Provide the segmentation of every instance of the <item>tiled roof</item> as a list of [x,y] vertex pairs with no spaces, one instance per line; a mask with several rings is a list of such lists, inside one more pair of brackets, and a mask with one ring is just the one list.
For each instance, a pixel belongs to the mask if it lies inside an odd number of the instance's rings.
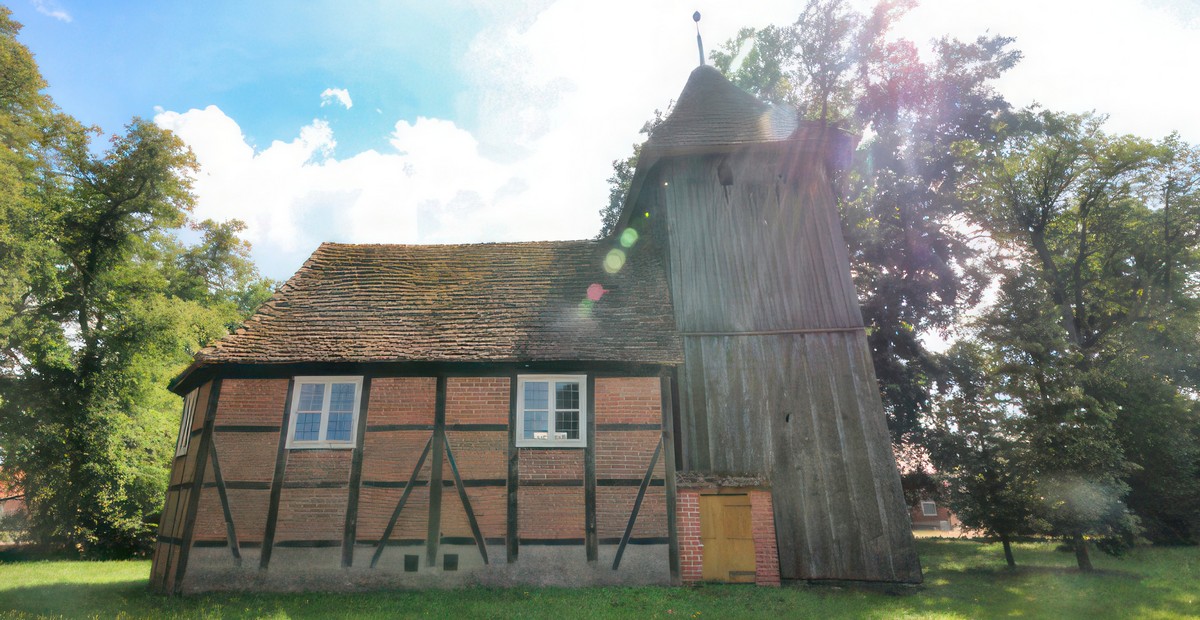
[[703,64],[692,72],[669,117],[654,130],[648,145],[654,148],[667,150],[712,145],[775,141],[789,139],[800,125],[797,112],[790,107],[768,105],[731,83],[717,69]]
[[196,364],[245,363],[416,361],[607,361],[675,364],[682,360],[681,343],[676,331],[662,264],[653,252],[634,252],[617,273],[608,274],[603,263],[613,244],[591,241],[449,245],[375,245],[323,244],[288,282],[241,329],[196,354]]

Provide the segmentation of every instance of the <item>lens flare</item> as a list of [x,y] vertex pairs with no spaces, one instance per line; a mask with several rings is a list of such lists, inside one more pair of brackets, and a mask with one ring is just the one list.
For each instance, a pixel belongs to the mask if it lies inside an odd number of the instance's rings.
[[611,274],[615,274],[623,268],[626,258],[624,251],[617,249],[612,249],[607,255],[604,260],[604,267],[605,271]]
[[622,233],[620,237],[620,243],[623,247],[628,248],[632,247],[637,241],[639,236],[637,231],[632,228],[626,228]]
[[607,291],[600,283],[592,283],[587,290],[587,297],[589,301],[594,302],[599,301]]

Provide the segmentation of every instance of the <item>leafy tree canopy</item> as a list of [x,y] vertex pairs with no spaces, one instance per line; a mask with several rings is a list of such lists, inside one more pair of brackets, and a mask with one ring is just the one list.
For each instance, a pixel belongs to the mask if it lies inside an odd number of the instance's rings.
[[36,541],[90,555],[121,554],[148,549],[153,517],[161,507],[179,421],[178,399],[164,388],[197,349],[238,323],[273,285],[259,277],[249,260],[240,222],[200,222],[201,243],[188,247],[171,232],[187,223],[193,204],[190,179],[197,166],[190,152],[175,135],[136,117],[101,153],[91,147],[98,130],[84,127],[57,108],[42,91],[45,85],[28,50],[15,39],[20,28],[0,6],[0,137],[6,148],[0,150],[0,455],[5,473],[25,491],[31,532]]

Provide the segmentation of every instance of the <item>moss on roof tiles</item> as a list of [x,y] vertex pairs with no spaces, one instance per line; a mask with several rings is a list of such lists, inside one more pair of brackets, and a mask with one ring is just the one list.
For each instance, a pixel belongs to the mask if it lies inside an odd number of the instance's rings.
[[[680,339],[676,332],[662,264],[654,252],[634,253],[617,274],[607,273],[602,262],[611,245],[593,241],[548,242],[453,245],[378,245],[324,244],[242,328],[196,354],[198,364],[245,363],[417,361],[500,361],[555,360],[678,363],[682,357]],[[589,299],[589,286],[599,299]]]

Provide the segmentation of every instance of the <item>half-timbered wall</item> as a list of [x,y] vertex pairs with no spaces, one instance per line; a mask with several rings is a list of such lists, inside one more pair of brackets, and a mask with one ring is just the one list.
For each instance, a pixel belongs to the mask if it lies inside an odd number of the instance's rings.
[[464,583],[677,583],[679,566],[672,550],[673,450],[663,419],[670,420],[670,378],[661,377],[588,376],[587,448],[516,448],[513,433],[515,376],[461,377],[387,377],[366,375],[363,380],[357,441],[354,449],[287,449],[292,380],[219,378],[201,387],[188,452],[175,461],[152,571],[152,588],[166,593],[214,589],[344,589],[401,585],[430,586]]

